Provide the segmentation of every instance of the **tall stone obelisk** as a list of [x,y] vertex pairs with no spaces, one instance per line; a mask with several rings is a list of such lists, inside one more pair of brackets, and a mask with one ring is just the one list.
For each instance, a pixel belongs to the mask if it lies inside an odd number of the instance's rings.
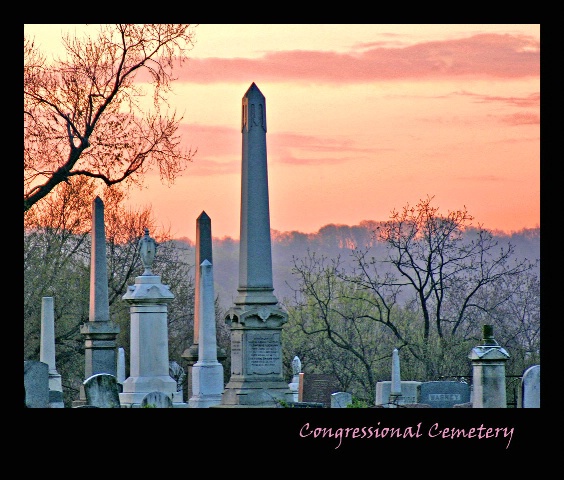
[[[117,376],[117,349],[116,338],[120,330],[119,326],[110,320],[109,307],[105,228],[104,215],[104,203],[97,195],[92,204],[91,256],[90,275],[90,288],[89,321],[81,325],[80,332],[85,338],[85,380],[94,374],[105,373]],[[87,403],[83,385],[81,385],[79,399],[73,402],[73,406],[79,406]]]
[[266,99],[253,82],[242,99],[242,149],[239,274],[238,294],[226,317],[226,322],[231,326],[231,375],[223,393],[221,406],[260,407],[277,407],[281,401],[293,402],[293,395],[283,377],[281,339],[281,329],[287,318],[287,313],[279,306],[273,290],[267,162],[266,128]]

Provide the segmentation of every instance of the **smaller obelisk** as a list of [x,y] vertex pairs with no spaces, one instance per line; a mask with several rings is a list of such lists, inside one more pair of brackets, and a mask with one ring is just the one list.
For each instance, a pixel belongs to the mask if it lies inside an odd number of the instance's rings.
[[[117,376],[117,349],[116,338],[120,330],[119,326],[110,320],[109,307],[106,247],[104,212],[104,203],[97,195],[92,204],[92,213],[90,285],[89,321],[81,325],[80,332],[85,338],[85,379],[100,373],[105,373]],[[79,400],[73,402],[73,406],[78,406],[86,404],[86,397],[83,384],[81,385]]]
[[[204,210],[196,220],[195,271],[194,292],[193,337],[193,344],[183,352],[182,357],[186,359],[188,367],[187,394],[189,400],[192,396],[192,367],[198,361],[199,353],[199,346],[200,312],[201,266],[202,262],[206,260],[213,264],[212,253],[212,238],[211,219]],[[219,361],[226,359],[226,353],[222,348],[218,348],[217,357]]]
[[221,403],[224,386],[224,373],[223,366],[217,361],[217,348],[214,287],[213,278],[213,266],[208,260],[204,260],[200,267],[200,296],[199,308],[200,312],[199,347],[199,354],[198,361],[192,366],[192,389],[193,395],[189,401],[189,406],[193,408],[207,408]]
[[49,368],[48,372],[49,378],[49,408],[64,408],[62,386],[61,376],[56,369],[55,342],[54,317],[54,301],[53,297],[42,297],[41,326],[40,361],[46,363]]
[[393,351],[392,360],[392,375],[390,396],[389,400],[390,408],[395,408],[399,401],[402,395],[401,386],[400,368],[399,353],[396,347]]

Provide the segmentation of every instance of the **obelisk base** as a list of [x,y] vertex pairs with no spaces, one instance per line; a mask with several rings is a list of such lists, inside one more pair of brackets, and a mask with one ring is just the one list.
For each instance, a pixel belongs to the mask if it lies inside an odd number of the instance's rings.
[[177,386],[176,381],[169,376],[152,376],[148,377],[128,377],[123,384],[123,392],[119,393],[120,403],[123,408],[140,408],[145,397],[152,392],[161,392],[167,395],[171,399],[173,408],[187,408],[188,404],[183,402],[182,392],[177,391]]
[[222,400],[222,395],[224,388],[224,372],[223,367],[218,361],[199,361],[192,367],[193,383],[193,395],[189,400],[189,406],[192,408],[208,408],[212,406],[220,404]]
[[287,320],[287,313],[277,305],[254,304],[252,305],[239,305],[230,309],[227,314],[226,321],[231,324],[231,377],[224,390],[220,407],[235,406],[278,408],[281,404],[293,401],[293,394],[283,376],[281,341],[281,332],[282,326]]
[[227,385],[222,397],[221,404],[214,406],[213,408],[245,407],[266,408],[279,408],[294,401],[293,393],[289,389],[283,382],[239,382],[231,380]]
[[[80,332],[85,338],[85,377],[86,379],[93,375],[101,373],[117,374],[117,348],[116,338],[120,331],[119,325],[111,321],[88,321],[80,326]],[[73,401],[73,407],[78,407],[87,404],[86,397],[83,384],[81,384],[79,394],[79,399]]]

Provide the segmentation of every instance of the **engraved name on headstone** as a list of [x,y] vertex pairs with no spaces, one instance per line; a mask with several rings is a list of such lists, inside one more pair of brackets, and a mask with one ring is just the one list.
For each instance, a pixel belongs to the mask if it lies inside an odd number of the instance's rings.
[[457,381],[432,381],[421,383],[417,389],[417,399],[418,403],[428,404],[433,408],[452,408],[456,404],[466,403],[470,401],[470,391],[471,389],[469,384]]

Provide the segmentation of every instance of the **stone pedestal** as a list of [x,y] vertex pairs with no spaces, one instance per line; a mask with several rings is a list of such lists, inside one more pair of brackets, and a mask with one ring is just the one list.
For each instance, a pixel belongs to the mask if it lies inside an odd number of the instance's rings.
[[[119,326],[110,321],[90,321],[81,325],[80,332],[85,338],[85,376],[88,378],[96,374],[107,373],[115,376],[117,372],[117,347],[116,338],[120,330]],[[81,406],[86,404],[86,397],[83,384],[80,388],[80,396],[78,400],[73,401],[73,407]]]
[[293,402],[297,402],[300,401],[299,398],[299,374],[292,376],[292,380],[288,385],[289,388],[292,393]]
[[156,243],[150,236],[147,228],[140,242],[140,253],[145,269],[143,275],[136,277],[135,285],[129,286],[126,294],[122,297],[130,306],[131,324],[130,347],[130,375],[123,383],[123,390],[120,394],[120,404],[126,408],[140,408],[143,400],[149,393],[160,392],[168,396],[171,400],[174,408],[187,408],[187,404],[183,402],[182,393],[177,391],[177,382],[169,375],[169,363],[167,305],[174,297],[167,285],[163,285],[159,276],[152,274],[151,268],[156,252]]
[[230,309],[228,313],[228,320],[231,324],[231,376],[223,394],[222,405],[236,405],[278,407],[281,401],[286,403],[294,401],[294,394],[289,388],[283,377],[281,341],[281,331],[283,323],[287,321],[287,314],[277,306],[267,306],[253,307],[246,305],[247,308],[237,307]]
[[299,396],[300,375],[302,366],[301,365],[301,361],[298,356],[294,356],[293,361],[292,359],[291,365],[293,376],[291,381],[288,385],[292,393],[293,397],[293,401],[296,402],[300,401]]
[[483,325],[483,339],[481,344],[473,348],[469,356],[472,362],[473,374],[472,408],[507,408],[506,393],[505,364],[509,357],[508,352],[502,347],[498,343],[493,336],[493,327],[490,325]]

